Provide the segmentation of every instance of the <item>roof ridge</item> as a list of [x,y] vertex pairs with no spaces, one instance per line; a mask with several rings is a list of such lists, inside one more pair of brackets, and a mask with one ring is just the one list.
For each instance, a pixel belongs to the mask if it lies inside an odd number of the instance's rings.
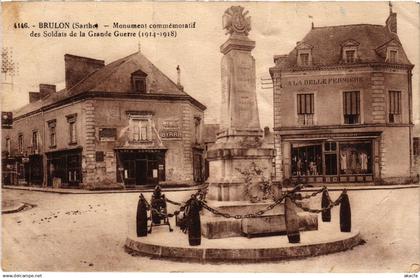
[[381,27],[385,27],[385,25],[375,24],[362,23],[360,24],[347,24],[339,25],[323,26],[316,26],[312,28],[315,29],[328,28],[341,27],[346,27],[363,26],[372,26]]

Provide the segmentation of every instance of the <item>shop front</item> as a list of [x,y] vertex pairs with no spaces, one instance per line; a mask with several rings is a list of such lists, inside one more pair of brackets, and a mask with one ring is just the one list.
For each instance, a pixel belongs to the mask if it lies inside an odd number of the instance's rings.
[[357,137],[353,138],[333,137],[329,137],[328,139],[322,138],[314,140],[285,140],[284,147],[285,152],[289,151],[290,157],[288,162],[285,161],[285,177],[293,181],[301,181],[309,183],[368,183],[379,177],[379,137]]
[[159,183],[159,181],[165,181],[165,157],[166,149],[116,149],[117,157],[117,181],[124,184],[125,186],[148,185],[154,185]]
[[52,187],[77,187],[82,181],[82,147],[77,149],[57,151],[47,153],[47,186]]

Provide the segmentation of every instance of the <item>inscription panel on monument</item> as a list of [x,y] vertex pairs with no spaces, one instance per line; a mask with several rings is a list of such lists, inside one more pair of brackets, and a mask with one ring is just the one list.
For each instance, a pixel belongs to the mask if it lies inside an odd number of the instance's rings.
[[234,126],[242,128],[259,128],[258,111],[256,103],[255,76],[255,66],[253,57],[248,53],[235,53],[235,67],[234,72],[235,76],[234,78],[235,82],[234,84],[235,96],[233,100],[235,103],[235,111],[234,109],[235,117]]

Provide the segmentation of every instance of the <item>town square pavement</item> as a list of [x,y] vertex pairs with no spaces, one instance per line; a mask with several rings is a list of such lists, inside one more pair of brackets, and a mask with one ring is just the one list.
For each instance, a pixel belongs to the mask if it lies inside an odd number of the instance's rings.
[[[168,261],[138,256],[133,256],[124,251],[124,244],[129,230],[133,228],[138,197],[139,193],[81,194],[63,194],[7,189],[2,189],[2,200],[32,204],[34,207],[14,213],[2,214],[2,271],[99,271],[194,272],[198,271],[211,272],[407,272],[418,267],[420,263],[419,234],[419,187],[415,188],[349,191],[352,213],[353,227],[359,229],[366,243],[345,252],[304,259],[273,262],[241,264],[223,263],[206,263],[178,261]],[[192,192],[188,191],[166,192],[167,197],[175,201],[185,201]],[[333,221],[338,222],[338,208],[334,208],[332,214]],[[318,208],[320,204],[319,197],[311,202],[311,207]],[[340,194],[339,190],[330,193],[333,200]],[[170,232],[163,232],[161,236],[171,236]],[[169,212],[176,208],[170,204]],[[150,193],[145,193],[146,198],[150,199]],[[227,238],[226,245],[230,244]],[[186,234],[184,240],[188,240]]]

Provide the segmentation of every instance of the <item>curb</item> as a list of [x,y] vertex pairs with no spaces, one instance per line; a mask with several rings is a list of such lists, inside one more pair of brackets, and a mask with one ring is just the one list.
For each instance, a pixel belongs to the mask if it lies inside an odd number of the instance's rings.
[[26,207],[26,204],[22,203],[20,203],[14,207],[4,210],[2,209],[1,213],[3,214],[7,214],[14,213],[18,212],[22,210]]
[[187,247],[182,247],[166,246],[142,242],[141,239],[136,238],[127,237],[125,244],[126,251],[130,254],[170,260],[185,260],[189,262],[192,260],[197,260],[202,263],[221,262],[240,263],[264,263],[272,261],[276,261],[300,259],[345,251],[353,248],[364,242],[358,231],[350,236],[345,238],[328,242],[321,242],[309,244],[295,245],[266,248],[234,248],[230,249],[226,248],[204,248],[199,246]]
[[[44,192],[48,193],[63,194],[97,194],[128,193],[147,193],[155,191],[153,188],[137,189],[105,190],[95,190],[71,189],[56,189],[44,188],[13,186],[2,186],[2,189],[22,190],[27,191]],[[195,191],[204,187],[202,186],[195,186],[193,187],[167,188],[163,188],[161,192],[168,192],[189,191]]]

